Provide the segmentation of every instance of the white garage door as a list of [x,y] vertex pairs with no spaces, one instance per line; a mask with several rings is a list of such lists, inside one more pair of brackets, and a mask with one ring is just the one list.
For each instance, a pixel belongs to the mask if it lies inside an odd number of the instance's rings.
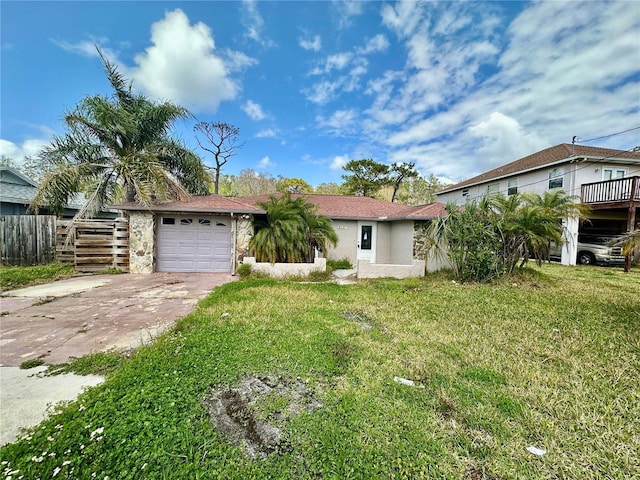
[[159,217],[157,233],[157,261],[156,270],[167,272],[229,272],[231,257],[231,219],[227,217],[172,216],[168,215]]

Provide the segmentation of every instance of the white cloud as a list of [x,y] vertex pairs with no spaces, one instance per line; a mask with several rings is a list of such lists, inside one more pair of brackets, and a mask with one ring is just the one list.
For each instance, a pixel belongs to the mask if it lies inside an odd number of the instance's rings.
[[251,100],[247,100],[247,101],[242,108],[249,117],[253,120],[257,121],[266,118],[266,116],[262,109],[260,105],[256,103]]
[[339,81],[334,82],[328,81],[323,81],[313,85],[310,89],[305,90],[307,99],[314,103],[320,104],[324,104],[336,97],[336,93],[343,83]]
[[256,0],[243,0],[242,4],[243,6],[243,12],[242,23],[246,30],[245,36],[258,43],[267,49],[275,46],[275,42],[270,39],[263,36],[264,25],[264,21],[257,9],[257,4]]
[[116,51],[104,45],[109,42],[107,38],[92,38],[89,40],[81,41],[77,43],[73,43],[62,40],[54,39],[50,39],[54,44],[66,51],[79,55],[87,57],[98,57],[99,55],[97,48],[98,46],[106,59],[115,64],[119,64],[117,58],[118,56]]
[[17,164],[21,164],[25,157],[33,157],[37,155],[41,149],[49,145],[50,140],[40,139],[28,139],[19,144],[4,139],[0,139],[0,155],[8,157],[14,160]]
[[499,112],[493,112],[490,116],[479,123],[468,128],[470,135],[482,139],[482,146],[476,151],[485,163],[499,165],[527,155],[545,147],[545,142],[534,133],[527,133],[518,121]]
[[349,161],[349,157],[346,155],[338,155],[340,156],[335,156],[331,162],[330,167],[331,170],[341,170]]
[[277,137],[278,133],[275,129],[265,129],[256,133],[255,137],[258,138],[273,138]]
[[355,109],[348,109],[346,110],[339,110],[334,112],[329,118],[325,118],[322,116],[317,116],[316,121],[320,127],[329,131],[336,135],[341,136],[354,130],[354,124],[359,115]]
[[191,25],[188,18],[182,10],[178,9],[166,13],[164,18],[151,26],[151,46],[135,57],[136,67],[129,69],[129,75],[134,81],[134,86],[155,97],[176,102],[196,111],[215,111],[222,101],[234,99],[240,90],[240,84],[229,76],[230,70],[251,64],[251,60],[246,55],[236,52],[226,51],[222,54],[230,59],[228,64],[216,52],[214,39],[210,28],[202,22]]
[[363,54],[367,54],[381,52],[386,51],[389,47],[389,42],[386,36],[382,34],[378,34],[366,42],[365,46],[357,49],[358,53]]
[[351,25],[351,18],[362,14],[364,7],[364,2],[361,0],[333,0],[332,4],[335,10],[335,16],[336,16],[339,29],[344,29],[350,25]]
[[322,44],[320,35],[316,35],[310,40],[301,38],[299,41],[299,45],[306,50],[318,51],[322,48]]
[[272,162],[268,156],[264,156],[259,162],[258,161],[257,168],[262,169],[268,169],[272,168],[276,166],[276,163]]

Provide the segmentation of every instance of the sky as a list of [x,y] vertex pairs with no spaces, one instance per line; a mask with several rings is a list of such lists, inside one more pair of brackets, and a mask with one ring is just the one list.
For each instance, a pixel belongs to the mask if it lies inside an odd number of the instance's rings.
[[0,153],[20,162],[25,155],[33,156],[55,136],[65,134],[64,115],[86,96],[111,94],[95,45],[132,81],[133,89],[157,101],[171,101],[188,108],[194,117],[176,124],[173,134],[211,165],[214,160],[198,147],[193,126],[197,121],[226,122],[239,128],[242,147],[221,172],[236,175],[245,168],[269,175],[302,178],[313,186],[327,182],[342,183],[343,165],[351,159],[370,158],[380,163],[413,162],[423,176],[433,175],[454,183],[559,143],[570,143],[575,135],[579,144],[631,150],[640,140],[640,1],[465,2],[259,1],[108,2],[4,1],[0,2]]

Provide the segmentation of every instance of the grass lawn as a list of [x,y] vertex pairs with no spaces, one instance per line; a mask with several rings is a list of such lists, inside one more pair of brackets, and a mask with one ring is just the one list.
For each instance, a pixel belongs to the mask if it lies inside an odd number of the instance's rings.
[[73,264],[65,263],[66,264],[56,262],[51,264],[25,267],[0,266],[0,292],[16,289],[33,285],[61,279],[73,276],[75,272]]
[[[310,284],[264,280],[242,281],[219,287],[172,330],[111,371],[103,385],[90,389],[17,442],[0,449],[3,474],[18,478],[156,479],[267,478],[298,479],[336,478],[567,479],[640,478],[640,271],[547,265],[518,278],[492,285],[456,284],[440,275],[426,279],[365,281],[356,285]],[[239,409],[228,406],[226,412],[255,435],[264,423],[279,427],[283,437],[265,458],[253,458],[211,424],[211,397],[230,399],[248,377],[284,379],[299,390],[271,391]],[[547,451],[540,457],[526,450],[530,445]],[[394,376],[414,381],[413,387],[394,380]]]

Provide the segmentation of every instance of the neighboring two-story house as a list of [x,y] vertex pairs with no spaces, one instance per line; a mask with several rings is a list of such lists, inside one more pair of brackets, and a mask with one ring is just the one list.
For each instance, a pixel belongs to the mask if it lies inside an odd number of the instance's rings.
[[538,152],[448,187],[437,193],[437,201],[444,203],[454,202],[460,206],[471,200],[477,200],[487,195],[500,194],[507,196],[522,192],[542,193],[560,188],[592,208],[589,221],[581,224],[574,218],[566,219],[567,241],[562,251],[562,264],[575,265],[578,233],[592,233],[602,235],[616,235],[638,228],[640,201],[640,152],[618,150],[569,144],[561,144]]

